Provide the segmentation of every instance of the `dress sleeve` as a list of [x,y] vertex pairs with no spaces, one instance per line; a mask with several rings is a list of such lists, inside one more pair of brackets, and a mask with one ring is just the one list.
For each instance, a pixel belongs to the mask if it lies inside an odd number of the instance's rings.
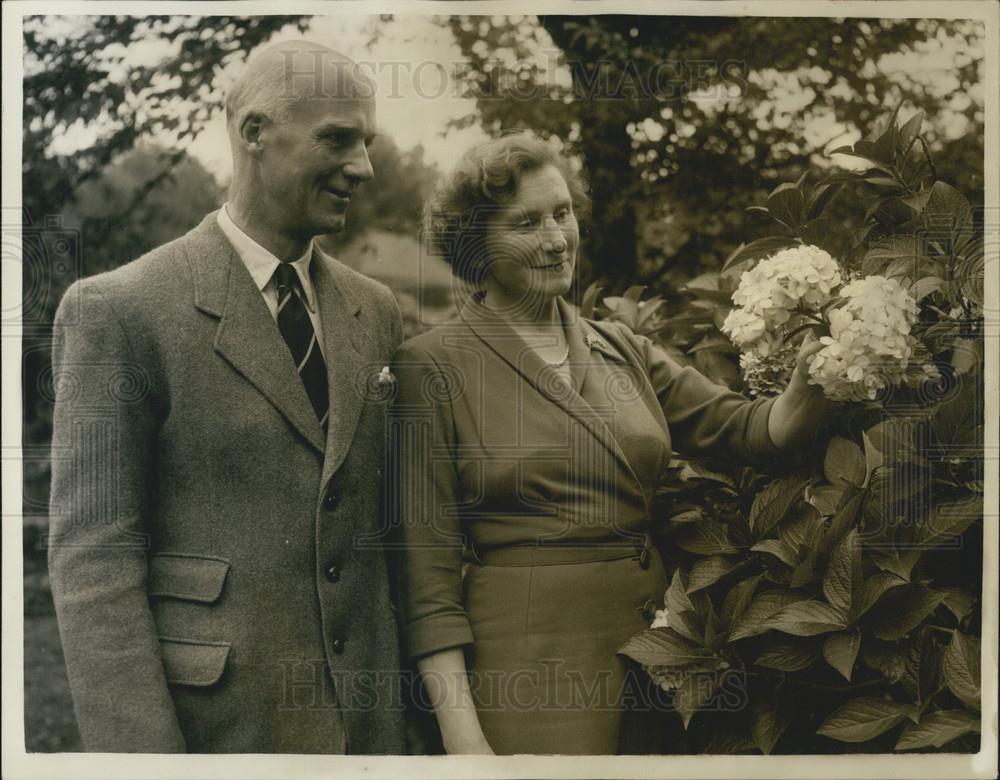
[[462,602],[463,535],[456,509],[460,500],[459,481],[453,454],[455,441],[451,397],[457,385],[454,368],[440,364],[424,350],[404,343],[393,359],[393,371],[399,384],[390,419],[390,445],[393,465],[391,477],[396,498],[396,570],[401,629],[406,650],[414,658],[474,642],[471,627]]
[[768,432],[768,417],[776,397],[751,399],[709,379],[694,368],[680,364],[648,338],[628,331],[628,335],[643,356],[649,378],[666,420],[675,450],[682,455],[723,457],[734,458],[744,463],[771,468],[779,467],[785,453],[774,444]]

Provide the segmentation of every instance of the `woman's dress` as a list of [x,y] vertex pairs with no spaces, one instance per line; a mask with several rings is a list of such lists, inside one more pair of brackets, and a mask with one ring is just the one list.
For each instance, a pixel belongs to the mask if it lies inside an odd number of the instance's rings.
[[485,736],[497,754],[527,753],[602,754],[619,752],[627,738],[622,726],[627,666],[616,652],[630,636],[649,626],[648,601],[661,605],[667,581],[662,562],[647,538],[651,501],[674,448],[681,454],[721,454],[754,462],[779,455],[766,430],[771,399],[752,400],[714,383],[619,323],[589,321],[562,299],[557,300],[568,342],[570,383],[565,383],[509,325],[481,304],[470,301],[456,318],[404,343],[393,362],[398,385],[391,426],[398,542],[398,588],[404,648],[413,659],[452,647],[464,646],[472,691]]

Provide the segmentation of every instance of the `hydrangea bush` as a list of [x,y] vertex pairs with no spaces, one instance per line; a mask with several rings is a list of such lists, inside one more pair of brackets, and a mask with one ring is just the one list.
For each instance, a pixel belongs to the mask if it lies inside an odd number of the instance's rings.
[[[922,114],[897,123],[898,108],[853,147],[835,151],[865,159],[866,170],[829,172],[810,186],[808,170],[794,183],[781,184],[755,212],[773,219],[774,232],[738,248],[720,271],[692,279],[683,290],[689,301],[666,317],[659,297],[643,300],[641,287],[599,304],[597,287],[585,294],[584,315],[620,319],[716,380],[749,393],[772,396],[782,390],[805,330],[817,331],[825,346],[810,363],[810,379],[842,403],[820,432],[820,445],[774,474],[714,461],[672,461],[660,492],[653,533],[672,577],[662,603],[649,605],[650,626],[619,650],[644,670],[668,703],[663,749],[676,752],[801,753],[925,751],[976,752],[979,740],[983,493],[983,249],[981,221],[961,194],[938,178],[920,136]],[[837,223],[825,214],[835,196],[858,213],[851,223]]]

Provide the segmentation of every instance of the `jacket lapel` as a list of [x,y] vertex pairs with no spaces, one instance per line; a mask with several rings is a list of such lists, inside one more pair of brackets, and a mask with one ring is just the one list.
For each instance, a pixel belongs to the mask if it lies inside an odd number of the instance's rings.
[[365,402],[366,369],[373,369],[366,362],[366,355],[369,351],[370,339],[358,319],[361,309],[360,303],[349,295],[335,261],[316,249],[313,256],[313,277],[323,329],[330,398],[330,413],[322,480],[323,485],[340,466],[348,452]]
[[253,279],[216,222],[216,212],[211,212],[191,234],[189,257],[194,279],[196,307],[219,320],[214,346],[217,352],[268,399],[308,443],[322,454],[324,447],[323,432],[309,400],[291,355]]
[[[582,424],[598,441],[616,457],[637,483],[638,479],[609,427],[591,404],[587,402],[574,387],[567,388],[556,381],[557,375],[508,323],[477,302],[469,302],[462,310],[462,318],[473,331],[489,348],[506,362],[543,396]],[[579,314],[560,298],[558,302],[570,349],[569,363],[575,364],[577,377],[573,383],[578,385],[585,380],[591,347],[586,341],[586,333]]]

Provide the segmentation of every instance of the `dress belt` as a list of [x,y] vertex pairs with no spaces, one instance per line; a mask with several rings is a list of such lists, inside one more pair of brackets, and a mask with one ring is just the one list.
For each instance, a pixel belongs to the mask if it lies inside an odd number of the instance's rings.
[[490,548],[484,548],[471,543],[470,550],[472,559],[479,564],[489,566],[533,566],[594,562],[633,558],[644,570],[650,566],[652,559],[652,542],[649,532],[644,532],[642,536],[631,542],[621,537],[610,539],[576,540],[572,545],[566,542],[543,544],[504,545]]

